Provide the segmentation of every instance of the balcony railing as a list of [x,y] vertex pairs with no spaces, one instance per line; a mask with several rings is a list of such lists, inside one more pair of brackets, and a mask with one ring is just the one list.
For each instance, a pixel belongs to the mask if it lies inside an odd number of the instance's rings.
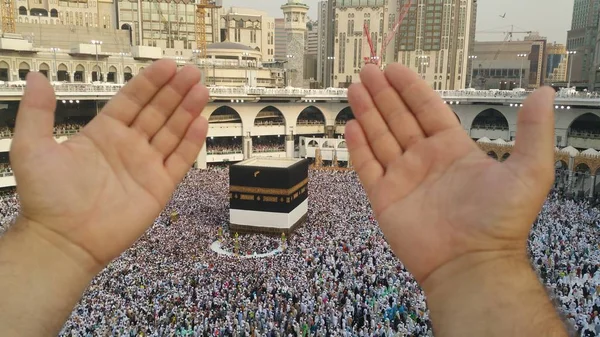
[[508,131],[509,129],[508,125],[488,124],[473,124],[471,128],[472,129],[481,129],[491,131]]
[[600,133],[595,132],[591,131],[569,131],[568,136],[571,137],[576,138],[595,139],[600,139]]
[[[288,97],[299,98],[309,103],[313,100],[324,99],[347,99],[347,89],[343,88],[311,89],[295,88],[291,87],[283,88],[241,87],[210,86],[209,91],[212,98],[224,97],[238,97],[242,99],[246,97]],[[449,100],[458,99],[523,99],[529,95],[531,91],[503,91],[481,90],[444,90],[438,92],[442,97]],[[114,94],[124,85],[112,83],[63,83],[53,82],[53,86],[58,95],[77,94]],[[557,99],[570,100],[595,100],[600,102],[600,93],[590,92],[560,91],[556,95]],[[0,85],[0,96],[22,95],[25,85],[25,81],[9,82]]]

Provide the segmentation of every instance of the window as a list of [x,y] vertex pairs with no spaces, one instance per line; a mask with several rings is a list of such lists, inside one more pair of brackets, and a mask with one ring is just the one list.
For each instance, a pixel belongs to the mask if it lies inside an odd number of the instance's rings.
[[[358,40],[356,39],[354,39],[354,49],[353,56],[354,54],[353,61],[353,67],[355,68],[357,67],[357,63],[358,55],[357,46]],[[359,64],[360,66],[360,63]]]

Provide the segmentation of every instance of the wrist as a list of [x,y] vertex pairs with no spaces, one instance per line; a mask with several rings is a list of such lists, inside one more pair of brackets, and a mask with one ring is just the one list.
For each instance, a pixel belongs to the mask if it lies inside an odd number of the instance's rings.
[[83,277],[91,279],[101,271],[105,267],[93,258],[91,254],[79,246],[73,243],[60,234],[52,230],[38,222],[20,214],[14,226],[14,230],[22,235],[26,236],[33,240],[37,241],[45,249],[44,254],[48,256],[51,264],[61,264],[77,271]]
[[[433,272],[422,284],[427,300],[436,335],[448,336],[566,336],[565,328],[550,300],[545,289],[538,280],[531,266],[525,250],[468,253],[447,263]],[[466,326],[464,322],[472,322]]]
[[521,250],[516,250],[496,251],[487,251],[466,253],[450,261],[439,267],[427,276],[427,278],[421,281],[421,286],[426,293],[436,293],[440,288],[444,288],[450,283],[464,284],[478,279],[487,278],[492,274],[495,278],[502,270],[512,273],[518,270],[521,272],[532,272],[528,258],[525,249]]
[[[0,240],[0,299],[0,331],[11,331],[11,327],[15,336],[27,336],[56,335],[62,326],[91,280],[94,274],[88,270],[65,252],[65,247],[58,248],[57,243],[52,241],[59,239],[47,235],[28,220],[20,217],[16,222]],[[55,314],[49,315],[49,311]]]

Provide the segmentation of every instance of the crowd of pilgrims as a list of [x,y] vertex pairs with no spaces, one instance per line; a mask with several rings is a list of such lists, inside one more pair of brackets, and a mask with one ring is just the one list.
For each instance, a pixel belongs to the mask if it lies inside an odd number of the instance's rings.
[[[69,121],[58,123],[54,126],[53,134],[56,136],[67,136],[75,134],[78,132],[86,125],[87,121],[79,121],[75,122]],[[14,127],[12,126],[5,125],[0,127],[0,139],[5,138],[14,138]]]
[[[61,336],[374,336],[433,336],[423,291],[390,250],[374,218],[367,199],[355,173],[350,171],[311,170],[309,186],[309,211],[307,223],[286,239],[286,250],[272,257],[243,259],[219,255],[208,248],[218,237],[219,230],[228,220],[228,171],[226,167],[212,167],[207,170],[192,170],[178,188],[167,206],[149,230],[127,251],[103,270],[92,282],[61,332]],[[600,336],[600,261],[598,231],[600,211],[584,201],[571,201],[552,192],[533,227],[528,245],[533,265],[552,296],[565,320],[579,336]],[[1,233],[13,220],[18,208],[18,200],[12,190],[0,195]],[[259,247],[276,246],[280,238],[265,239],[261,236],[244,236],[244,244]],[[173,212],[179,213],[179,219],[170,222]]]
[[[220,154],[242,153],[242,142],[241,138],[221,137],[211,138],[207,141],[207,152],[209,155]],[[279,136],[264,136],[262,137],[253,137],[252,142],[252,151],[256,153],[273,152],[281,152],[285,151],[285,141],[283,137]]]
[[240,235],[237,233],[233,233],[224,226],[224,227],[221,233],[218,232],[218,238],[221,242],[221,248],[225,251],[248,255],[259,254],[267,254],[279,248],[287,242],[287,237],[284,235],[280,236],[254,235]]

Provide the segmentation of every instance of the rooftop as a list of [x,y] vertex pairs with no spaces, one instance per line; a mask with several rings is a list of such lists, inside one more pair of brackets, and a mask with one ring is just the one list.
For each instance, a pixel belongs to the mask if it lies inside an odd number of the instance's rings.
[[247,50],[254,51],[254,49],[248,46],[242,44],[231,42],[226,42],[228,41],[224,42],[214,43],[208,45],[206,49],[224,49],[243,50]]
[[282,158],[250,158],[250,159],[243,161],[234,165],[239,166],[253,166],[262,167],[283,168],[287,168],[303,160],[304,159]]

